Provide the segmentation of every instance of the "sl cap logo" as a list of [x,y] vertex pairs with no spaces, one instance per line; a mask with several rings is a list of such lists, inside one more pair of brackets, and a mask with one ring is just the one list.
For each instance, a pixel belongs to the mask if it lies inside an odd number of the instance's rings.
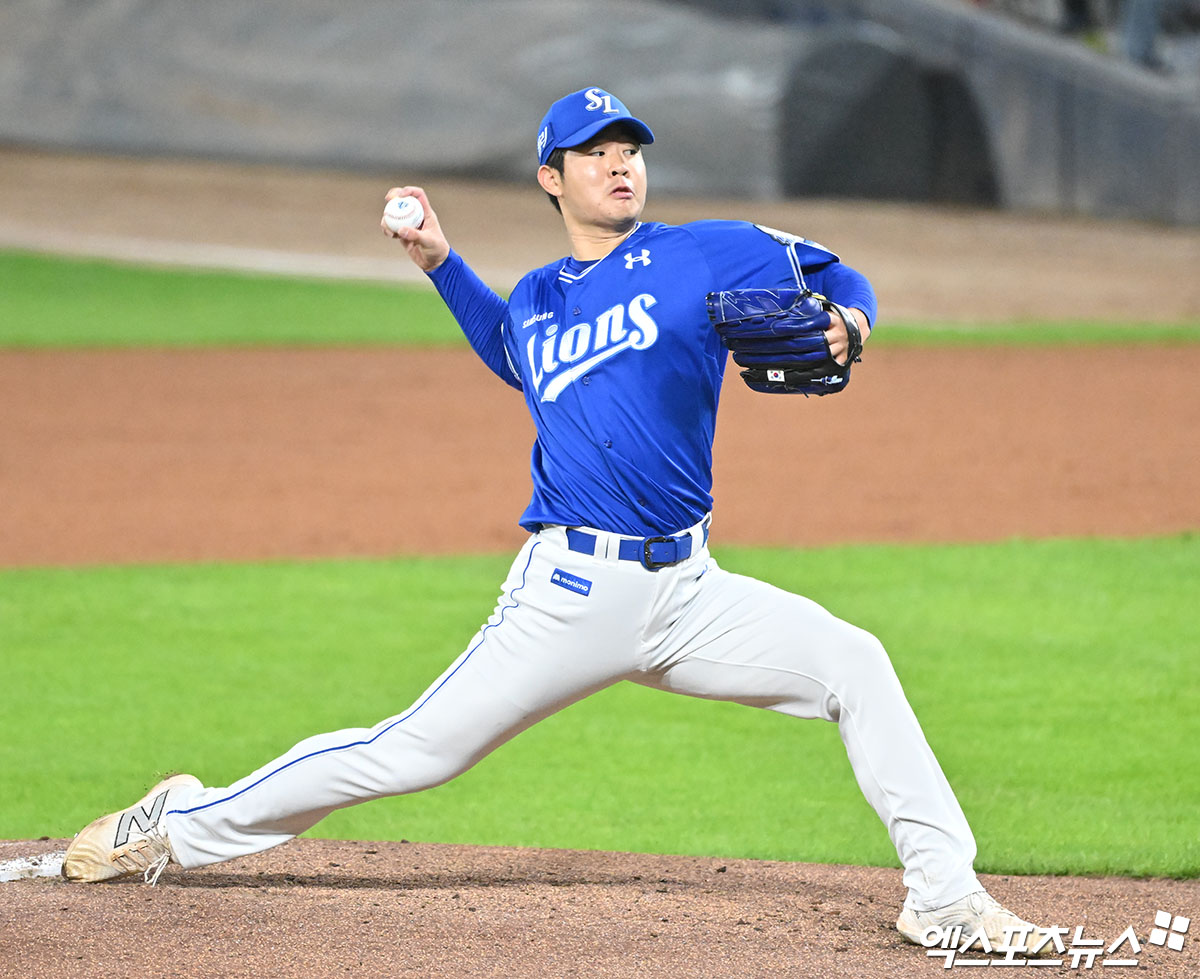
[[651,264],[649,249],[643,248],[640,255],[636,255],[631,251],[624,256],[626,270],[633,270],[635,263],[640,263],[644,266]]
[[594,111],[603,107],[604,113],[619,113],[620,110],[612,106],[612,96],[600,89],[596,88],[592,88],[587,90],[584,94],[588,100],[585,109],[589,111]]

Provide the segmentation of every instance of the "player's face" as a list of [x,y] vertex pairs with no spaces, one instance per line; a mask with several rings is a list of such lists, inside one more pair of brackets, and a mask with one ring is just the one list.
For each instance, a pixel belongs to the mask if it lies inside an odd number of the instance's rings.
[[567,224],[604,230],[626,231],[638,220],[645,203],[647,182],[644,161],[638,144],[618,134],[602,132],[597,138],[586,144],[567,150],[564,161],[559,202]]

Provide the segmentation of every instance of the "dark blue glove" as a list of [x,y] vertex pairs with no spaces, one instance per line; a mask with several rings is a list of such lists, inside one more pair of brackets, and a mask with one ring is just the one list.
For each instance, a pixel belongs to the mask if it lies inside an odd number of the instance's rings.
[[[743,368],[741,375],[749,387],[758,392],[815,395],[835,394],[848,384],[851,364],[861,359],[862,340],[856,319],[848,310],[807,289],[740,289],[711,293],[705,297],[708,316],[738,365]],[[831,324],[830,310],[836,310],[845,322],[849,340],[846,363],[840,364],[833,359],[825,332]]]

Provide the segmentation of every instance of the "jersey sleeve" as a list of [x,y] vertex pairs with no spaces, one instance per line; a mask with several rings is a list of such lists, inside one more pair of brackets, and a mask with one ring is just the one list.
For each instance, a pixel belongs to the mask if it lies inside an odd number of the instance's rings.
[[877,301],[873,288],[864,274],[838,261],[805,271],[805,281],[810,289],[845,307],[861,309],[864,313],[872,330],[876,327]]
[[709,291],[745,288],[783,288],[804,285],[842,305],[862,309],[874,326],[877,306],[873,289],[864,275],[841,262],[837,254],[817,242],[771,228],[742,221],[699,221],[682,226],[691,234],[704,257],[711,275]]
[[508,309],[507,302],[486,285],[456,252],[452,250],[446,260],[427,274],[459,325],[474,351],[495,374],[511,386],[520,390],[522,386],[505,350],[504,337],[504,324]]

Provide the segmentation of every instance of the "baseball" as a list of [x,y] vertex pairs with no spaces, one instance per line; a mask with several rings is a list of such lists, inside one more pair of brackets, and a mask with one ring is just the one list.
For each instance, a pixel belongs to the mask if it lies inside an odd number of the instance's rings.
[[385,205],[383,217],[386,227],[393,232],[399,232],[403,227],[419,228],[424,220],[424,212],[420,201],[414,197],[399,197],[389,200]]

